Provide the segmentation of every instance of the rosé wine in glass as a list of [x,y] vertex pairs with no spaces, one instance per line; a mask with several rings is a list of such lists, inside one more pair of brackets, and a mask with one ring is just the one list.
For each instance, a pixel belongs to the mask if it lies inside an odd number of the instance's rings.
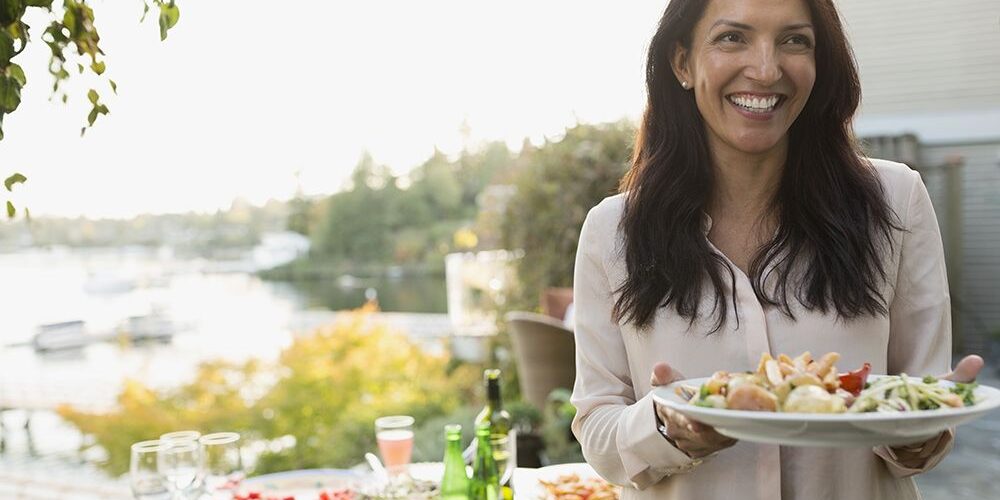
[[376,437],[381,457],[384,464],[389,472],[396,473],[404,471],[411,460],[414,434],[412,428],[414,421],[413,417],[407,416],[389,416],[376,419]]

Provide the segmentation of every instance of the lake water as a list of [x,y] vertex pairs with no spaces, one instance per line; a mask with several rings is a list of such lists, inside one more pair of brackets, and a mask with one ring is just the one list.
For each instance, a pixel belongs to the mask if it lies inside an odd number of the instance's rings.
[[[251,358],[274,360],[299,332],[331,317],[322,311],[347,310],[363,305],[367,288],[376,289],[382,310],[412,313],[445,313],[445,278],[439,277],[360,279],[343,282],[297,284],[268,282],[244,272],[217,272],[238,267],[207,261],[174,258],[170,253],[139,249],[69,250],[61,249],[0,255],[0,403],[47,407],[57,400],[97,411],[112,404],[126,376],[156,387],[171,387],[187,381],[199,363],[211,359],[242,361]],[[112,342],[97,342],[82,349],[45,355],[36,353],[29,343],[39,324],[83,320],[89,334],[102,335],[116,332],[123,318],[145,314],[155,311],[175,323],[178,332],[170,343],[135,346]],[[79,435],[46,412],[38,412],[32,420],[36,451],[50,456],[71,453],[80,442]],[[16,464],[28,466],[33,458],[18,459],[20,434],[10,430],[21,425],[17,411],[6,414],[8,453],[0,457],[0,468],[10,472]],[[440,325],[442,316],[421,315]]]

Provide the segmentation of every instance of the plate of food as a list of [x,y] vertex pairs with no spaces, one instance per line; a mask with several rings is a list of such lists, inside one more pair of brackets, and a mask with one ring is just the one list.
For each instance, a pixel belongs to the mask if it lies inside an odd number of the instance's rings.
[[928,376],[916,377],[905,375],[871,375],[869,363],[852,372],[840,373],[834,364],[840,359],[838,353],[828,353],[815,360],[808,352],[793,358],[783,354],[775,358],[765,352],[754,372],[717,372],[710,377],[681,380],[654,389],[654,400],[693,419],[714,427],[719,433],[736,439],[781,445],[839,447],[912,444],[927,440],[946,429],[971,421],[1000,406],[1000,390],[974,383],[955,383]]
[[515,473],[514,479],[515,497],[521,499],[534,500],[618,500],[620,492],[620,488],[607,482],[598,475],[591,466],[585,463],[568,463],[549,466],[536,469],[518,469]]
[[365,482],[365,476],[348,470],[334,469],[305,469],[300,470],[267,474],[246,479],[241,484],[238,490],[233,496],[234,500],[285,500],[289,499],[302,500],[356,500],[361,498],[356,489]]

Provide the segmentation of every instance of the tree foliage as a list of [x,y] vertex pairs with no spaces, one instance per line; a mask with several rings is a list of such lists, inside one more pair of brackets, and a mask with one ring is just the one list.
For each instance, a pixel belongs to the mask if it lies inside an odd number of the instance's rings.
[[[173,430],[196,429],[206,432],[236,430],[248,441],[262,440],[274,443],[294,443],[284,448],[273,447],[258,457],[255,473],[315,467],[349,467],[362,461],[365,452],[375,450],[374,418],[390,414],[410,414],[421,424],[451,413],[476,396],[478,368],[468,364],[450,369],[445,356],[426,353],[403,335],[375,322],[365,311],[360,311],[333,325],[296,339],[272,366],[255,360],[240,364],[217,362],[203,363],[189,384],[161,393],[131,380],[120,395],[118,408],[110,413],[86,413],[64,406],[59,413],[108,453],[104,468],[117,475],[128,470],[129,444]],[[419,460],[440,460],[440,456],[415,457]],[[440,439],[440,428],[432,429],[435,441]]]
[[[50,48],[51,56],[48,70],[54,81],[52,89],[53,96],[60,96],[65,103],[69,96],[61,91],[62,85],[70,77],[72,69],[81,75],[89,70],[95,76],[106,81],[112,93],[117,91],[117,84],[106,74],[107,66],[103,59],[104,53],[100,46],[100,36],[96,26],[94,12],[86,0],[63,0],[61,6],[54,6],[54,0],[1,0],[0,5],[0,141],[4,136],[3,121],[5,116],[15,112],[21,101],[21,92],[28,80],[23,68],[13,60],[32,42],[31,27],[23,20],[30,7],[44,12],[49,21],[40,38]],[[169,29],[177,24],[180,12],[174,0],[151,0],[158,9],[161,39],[165,39]],[[87,125],[81,128],[81,136],[94,124],[100,115],[106,115],[111,111],[101,100],[101,91],[93,87],[86,92],[91,108],[87,117]],[[15,184],[26,180],[23,175],[16,173],[7,177],[5,184],[9,192]],[[16,213],[13,203],[7,201],[8,216],[13,217]],[[145,19],[150,7],[148,0],[143,0],[144,10],[141,20]]]
[[468,248],[469,239],[456,238],[456,231],[473,226],[478,212],[477,197],[483,189],[513,162],[513,156],[504,143],[491,143],[476,152],[464,151],[455,161],[438,151],[406,176],[395,176],[388,167],[378,164],[366,152],[355,166],[348,189],[333,195],[322,202],[323,211],[310,234],[313,245],[312,260],[337,263],[342,268],[368,268],[392,265],[423,267],[441,267],[445,253]]
[[502,224],[505,248],[524,250],[524,258],[517,263],[521,305],[536,303],[542,290],[548,287],[572,287],[574,261],[580,229],[588,211],[605,197],[614,193],[621,178],[628,166],[635,131],[631,122],[621,121],[602,125],[578,125],[567,130],[563,139],[548,142],[536,149],[522,151],[516,184],[516,193],[507,205],[507,212]]

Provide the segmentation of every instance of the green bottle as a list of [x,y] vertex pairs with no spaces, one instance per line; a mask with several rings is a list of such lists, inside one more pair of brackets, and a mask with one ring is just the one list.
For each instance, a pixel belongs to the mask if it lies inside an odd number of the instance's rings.
[[490,427],[488,423],[480,423],[476,425],[477,450],[469,492],[469,500],[501,500],[500,477],[496,462],[494,461],[492,448],[490,444]]
[[502,476],[505,472],[509,457],[509,437],[511,429],[511,418],[509,413],[503,409],[500,386],[501,369],[489,369],[484,371],[484,378],[487,394],[487,401],[485,406],[476,418],[475,422],[477,426],[482,423],[490,425],[490,442],[492,446],[494,459]]
[[470,484],[462,452],[462,426],[457,424],[445,425],[446,446],[444,458],[444,474],[441,485],[441,500],[468,500]]

